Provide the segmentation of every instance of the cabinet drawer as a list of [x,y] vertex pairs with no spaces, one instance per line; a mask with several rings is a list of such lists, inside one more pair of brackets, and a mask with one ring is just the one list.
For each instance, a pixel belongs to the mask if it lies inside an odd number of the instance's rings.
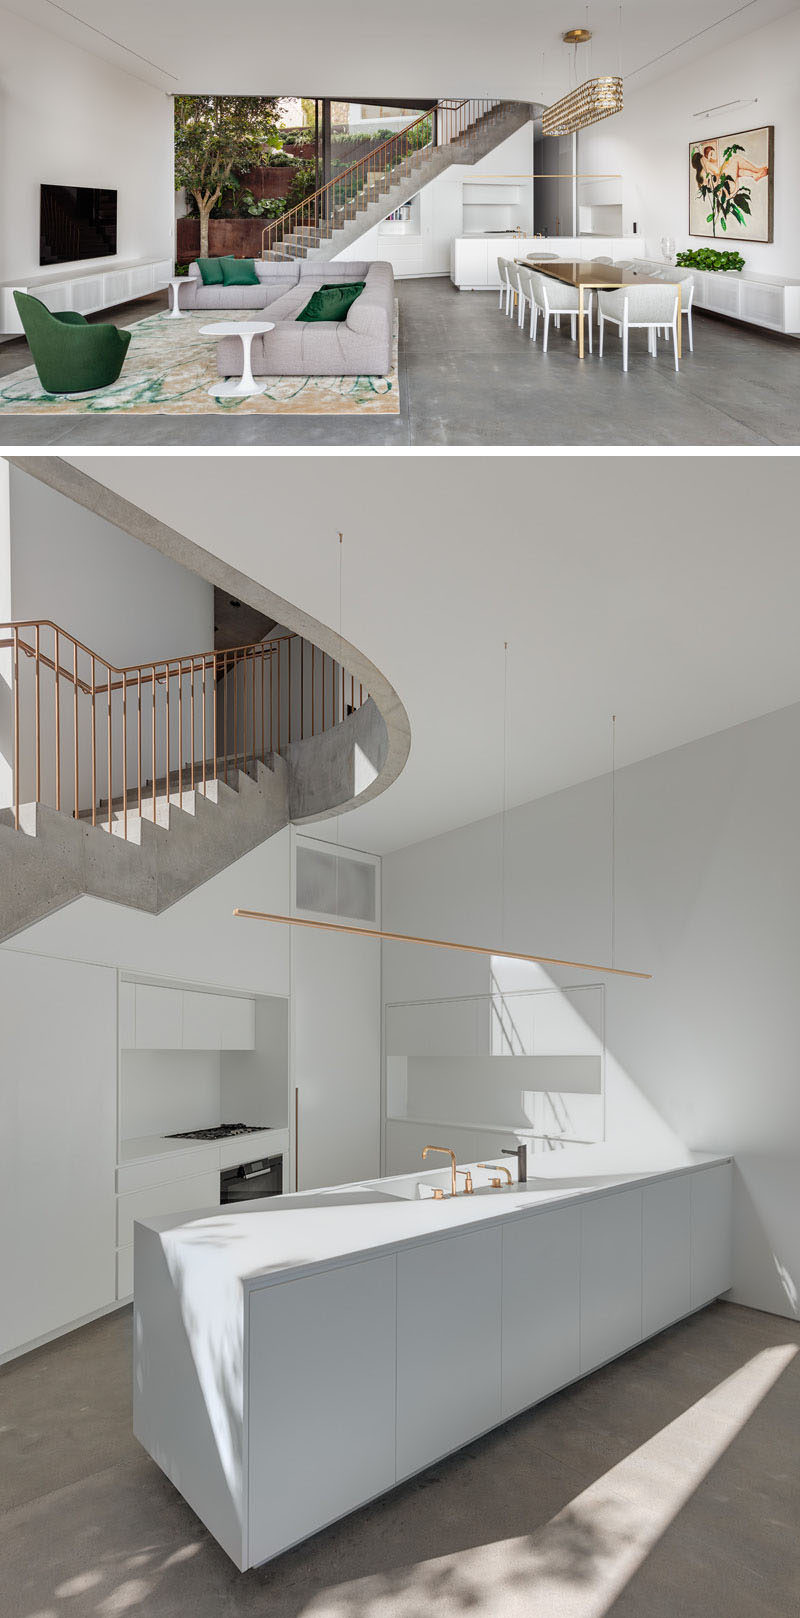
[[732,1166],[728,1163],[699,1170],[691,1175],[691,1303],[693,1308],[698,1308],[728,1290],[732,1283]]
[[133,1258],[134,1250],[132,1245],[121,1249],[117,1253],[116,1284],[116,1300],[123,1300],[131,1296],[133,1292]]
[[742,282],[740,289],[740,302],[739,311],[742,319],[780,330],[784,329],[785,321],[784,302],[785,296],[783,287],[753,282]]
[[235,1137],[222,1141],[219,1148],[220,1168],[225,1169],[259,1158],[281,1155],[288,1149],[288,1132],[263,1130],[251,1135]]
[[508,1224],[503,1231],[502,1344],[502,1414],[504,1419],[544,1398],[579,1375],[579,1287],[580,1214],[577,1207],[530,1216]]
[[219,1173],[215,1172],[190,1177],[119,1196],[117,1200],[117,1247],[123,1247],[133,1242],[133,1224],[136,1219],[178,1212],[204,1209],[219,1206]]
[[717,272],[706,277],[706,285],[705,306],[710,310],[734,316],[738,315],[739,309],[740,286],[737,280],[724,280],[725,272]]
[[[220,1148],[215,1144],[197,1149],[124,1164],[117,1169],[117,1193],[124,1194],[198,1175],[204,1172],[212,1173],[218,1171],[220,1160]],[[252,1138],[264,1139],[261,1135]]]
[[646,1186],[643,1191],[643,1336],[652,1335],[688,1313],[691,1307],[690,1294],[690,1176],[684,1175]]

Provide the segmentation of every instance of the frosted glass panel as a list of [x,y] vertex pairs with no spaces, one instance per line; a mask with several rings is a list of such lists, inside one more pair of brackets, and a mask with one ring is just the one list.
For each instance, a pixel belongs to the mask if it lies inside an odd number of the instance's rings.
[[389,1121],[447,1126],[526,1137],[548,1149],[554,1142],[595,1141],[604,1137],[603,987],[593,985],[564,990],[553,988],[493,993],[481,996],[387,1005],[386,1012],[386,1116]]
[[376,867],[371,863],[298,844],[296,856],[296,905],[298,909],[331,916],[344,917],[373,922],[376,918]]

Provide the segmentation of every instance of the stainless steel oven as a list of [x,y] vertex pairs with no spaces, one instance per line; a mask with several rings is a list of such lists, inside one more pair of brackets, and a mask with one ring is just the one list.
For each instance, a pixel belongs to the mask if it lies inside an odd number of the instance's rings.
[[248,1200],[280,1195],[283,1188],[283,1162],[281,1154],[271,1157],[257,1159],[222,1171],[220,1177],[220,1200],[222,1205]]

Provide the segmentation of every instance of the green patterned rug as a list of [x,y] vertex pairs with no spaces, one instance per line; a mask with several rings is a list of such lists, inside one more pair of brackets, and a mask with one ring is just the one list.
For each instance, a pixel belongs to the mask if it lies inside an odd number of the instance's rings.
[[322,376],[257,378],[268,383],[266,392],[251,397],[215,399],[206,390],[219,380],[216,367],[216,339],[200,336],[200,327],[219,320],[241,321],[242,311],[203,311],[174,319],[165,314],[153,315],[131,326],[132,339],[120,378],[112,386],[89,393],[56,396],[45,392],[32,365],[0,380],[0,412],[42,415],[104,415],[116,413],[184,415],[203,414],[399,414],[399,397],[397,367],[397,310],[395,316],[392,370],[387,376]]

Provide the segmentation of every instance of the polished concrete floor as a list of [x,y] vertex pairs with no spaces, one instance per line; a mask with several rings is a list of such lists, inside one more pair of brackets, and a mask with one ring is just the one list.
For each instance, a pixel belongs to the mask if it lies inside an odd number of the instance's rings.
[[[240,1575],[133,1437],[130,1430],[130,1310],[121,1311],[8,1365],[0,1374],[0,1610],[4,1618],[377,1618],[737,1618],[791,1618],[800,1611],[798,1416],[800,1393],[800,1323],[718,1303],[660,1336],[261,1569]],[[458,1343],[453,1344],[453,1374],[458,1375]]]
[[[800,444],[800,342],[699,313],[695,318],[695,353],[685,348],[681,374],[676,376],[664,344],[657,360],[648,358],[644,332],[632,333],[630,372],[621,373],[619,339],[611,334],[603,361],[596,356],[580,364],[566,327],[553,335],[547,356],[498,311],[495,294],[461,294],[444,278],[399,282],[401,414],[397,418],[276,416],[264,418],[133,416],[54,418],[0,414],[0,446],[237,446],[709,446],[794,446]],[[0,377],[31,362],[26,343],[22,339],[0,344]],[[125,325],[166,305],[160,295],[99,316]]]

